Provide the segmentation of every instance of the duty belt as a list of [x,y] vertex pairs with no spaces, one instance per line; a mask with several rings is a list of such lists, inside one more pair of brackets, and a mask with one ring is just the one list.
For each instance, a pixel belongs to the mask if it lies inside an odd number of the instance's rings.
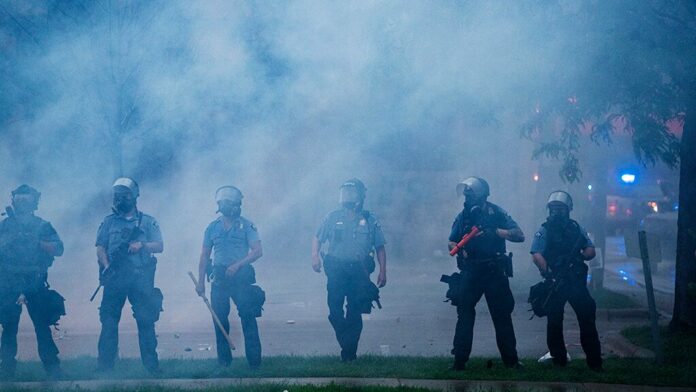
[[467,268],[470,268],[478,270],[488,270],[492,271],[499,270],[504,272],[505,269],[502,262],[502,255],[491,258],[481,259],[465,259],[463,264],[459,268],[463,270]]
[[481,266],[489,264],[493,264],[499,262],[501,256],[495,256],[497,257],[482,259],[478,259],[466,258],[465,260],[465,264],[469,264],[477,266]]

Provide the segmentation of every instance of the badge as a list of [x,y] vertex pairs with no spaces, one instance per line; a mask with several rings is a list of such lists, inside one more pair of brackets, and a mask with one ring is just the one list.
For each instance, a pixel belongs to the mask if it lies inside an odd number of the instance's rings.
[[367,222],[366,221],[365,219],[361,219],[359,222],[360,227],[361,226],[365,226]]

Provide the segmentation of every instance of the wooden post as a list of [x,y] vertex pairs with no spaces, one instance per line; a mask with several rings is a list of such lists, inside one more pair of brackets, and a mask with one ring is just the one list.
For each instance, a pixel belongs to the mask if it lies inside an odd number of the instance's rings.
[[652,279],[651,268],[648,251],[647,240],[645,231],[639,231],[638,233],[640,250],[643,268],[645,283],[647,297],[651,322],[651,326],[655,355],[655,359],[658,364],[663,364],[662,346],[658,322],[658,316],[656,308]]

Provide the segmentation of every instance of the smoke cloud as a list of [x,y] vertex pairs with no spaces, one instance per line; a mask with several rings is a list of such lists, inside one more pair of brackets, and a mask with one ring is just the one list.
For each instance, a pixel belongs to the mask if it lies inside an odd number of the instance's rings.
[[[536,92],[531,90],[554,67],[566,66],[556,51],[565,37],[549,37],[535,8],[527,5],[461,2],[408,2],[390,1],[328,2],[166,1],[158,2],[110,1],[46,3],[10,0],[0,8],[3,79],[0,123],[2,168],[0,192],[9,198],[9,191],[21,183],[30,183],[43,193],[38,215],[52,222],[66,243],[66,251],[50,271],[52,285],[67,296],[70,315],[64,322],[69,331],[97,331],[97,306],[87,301],[98,280],[94,241],[99,221],[110,212],[110,185],[118,175],[133,176],[141,185],[140,209],[158,219],[165,239],[165,252],[159,258],[157,281],[167,300],[159,330],[210,329],[210,322],[185,273],[196,268],[204,229],[215,217],[214,191],[221,185],[234,184],[245,194],[242,214],[256,223],[262,237],[264,257],[257,262],[258,279],[273,301],[309,280],[318,302],[323,302],[323,280],[309,269],[310,241],[323,216],[337,206],[339,185],[348,177],[360,177],[368,186],[366,207],[380,217],[388,240],[390,264],[429,263],[445,250],[451,222],[462,205],[454,190],[458,181],[473,174],[486,178],[491,185],[491,200],[508,210],[530,237],[539,218],[533,210],[545,200],[535,200],[533,177],[537,163],[530,163],[531,145],[520,140],[517,128],[523,115],[534,107]],[[529,242],[511,248],[519,255],[526,255]],[[523,271],[528,267],[526,256],[515,261]],[[574,12],[569,5],[560,12]]]

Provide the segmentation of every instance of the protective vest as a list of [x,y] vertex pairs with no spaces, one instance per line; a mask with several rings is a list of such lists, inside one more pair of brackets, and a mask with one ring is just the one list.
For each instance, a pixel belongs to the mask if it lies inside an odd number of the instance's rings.
[[470,230],[472,226],[480,226],[486,234],[473,238],[464,248],[468,255],[468,259],[488,259],[497,257],[498,255],[506,253],[506,248],[505,239],[501,238],[495,234],[495,229],[504,227],[506,223],[506,217],[498,207],[491,203],[486,202],[484,207],[480,214],[473,216],[466,210],[461,212],[460,229],[460,233],[466,233]]
[[0,268],[11,273],[45,273],[52,264],[54,257],[40,250],[39,241],[49,235],[54,234],[52,226],[38,217],[32,215],[21,222],[15,217],[8,217],[0,223]]
[[546,245],[542,254],[549,263],[552,269],[563,267],[567,267],[570,263],[579,259],[579,251],[587,246],[587,241],[581,230],[579,224],[570,218],[565,224],[558,225],[547,222],[541,225],[546,229]]

